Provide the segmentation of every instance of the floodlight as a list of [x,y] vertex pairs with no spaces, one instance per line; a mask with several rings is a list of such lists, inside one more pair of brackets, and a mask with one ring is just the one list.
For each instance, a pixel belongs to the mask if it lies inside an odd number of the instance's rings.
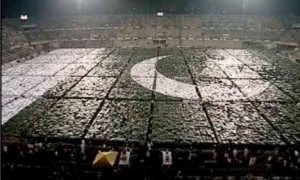
[[28,16],[26,14],[22,14],[20,17],[20,20],[24,21],[28,20]]
[[157,16],[161,16],[160,17],[164,15],[164,13],[162,12],[157,12]]

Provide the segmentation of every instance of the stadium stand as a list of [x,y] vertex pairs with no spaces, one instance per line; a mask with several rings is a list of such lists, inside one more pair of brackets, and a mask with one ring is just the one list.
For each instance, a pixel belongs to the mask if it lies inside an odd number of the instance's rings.
[[[180,46],[197,47],[239,48],[243,47],[243,42],[254,42],[259,43],[280,41],[298,43],[300,42],[299,30],[294,28],[293,25],[299,23],[299,18],[294,17],[272,16],[234,15],[202,15],[198,16],[192,15],[166,15],[162,17],[157,17],[153,15],[128,15],[124,16],[116,15],[108,15],[104,16],[78,16],[70,17],[30,19],[29,21],[23,22],[17,19],[4,19],[2,28],[3,32],[2,51],[4,63],[19,59],[30,59],[35,54],[39,54],[47,51],[51,48],[70,48],[75,47],[79,48],[118,47],[145,47],[152,46],[157,39],[163,39],[165,46],[174,47]],[[41,47],[37,48],[32,44],[37,44]]]
[[26,59],[30,59],[39,54],[46,51],[49,51],[49,49],[42,48],[38,48],[33,44],[36,44],[46,40],[46,38],[37,30],[26,31],[22,29],[20,22],[15,19],[7,19],[2,22],[2,62],[4,63],[14,61],[18,61]]
[[[2,178],[7,179],[30,178],[55,179],[59,178],[64,179],[87,179],[98,179],[98,175],[107,176],[108,179],[116,176],[123,177],[137,177],[137,172],[140,172],[139,176],[145,178],[159,178],[178,179],[196,179],[200,177],[214,178],[229,177],[233,177],[237,178],[250,176],[258,178],[271,177],[285,177],[289,179],[299,178],[300,163],[299,150],[287,147],[268,147],[244,146],[224,145],[210,146],[199,148],[177,149],[172,150],[172,164],[160,170],[154,167],[162,167],[162,151],[165,149],[155,148],[148,150],[133,144],[123,147],[117,144],[95,144],[89,141],[83,145],[75,144],[71,141],[67,142],[49,142],[46,141],[22,143],[18,142],[11,143],[5,142],[2,145],[2,164],[3,174]],[[116,162],[111,170],[96,169],[92,167],[92,162],[99,150],[104,151],[114,150],[120,153],[128,149],[131,153],[129,162],[130,166],[126,168],[118,166],[119,158]]]
[[[198,39],[215,40],[219,41],[223,40],[223,34],[229,34],[229,40],[241,41],[250,40],[254,41],[261,40],[273,41],[284,40],[288,41],[299,42],[298,30],[291,30],[293,24],[299,19],[276,16],[226,15],[203,15],[199,16],[191,15],[179,15],[159,17],[148,15],[128,15],[126,16],[113,15],[109,16],[86,16],[38,19],[34,20],[38,28],[26,31],[26,36],[30,42],[43,41],[76,41],[75,44],[79,44],[78,41],[82,42],[82,46],[85,47],[87,41],[97,47],[105,47],[109,44],[119,45],[119,42],[127,41],[127,44],[137,44],[141,46],[145,46],[145,41],[142,40],[159,38],[168,39],[169,42],[177,40],[186,39],[191,41]],[[17,27],[19,22],[14,19],[8,19],[9,23]],[[179,42],[174,44],[181,45]],[[175,43],[168,43],[170,45]],[[192,42],[192,45],[196,43]]]
[[[77,47],[131,47],[135,46],[142,47],[146,47],[153,44],[153,40],[158,39],[164,39],[166,42],[166,46],[179,46],[212,47],[221,45],[229,48],[242,47],[242,41],[264,42],[262,41],[272,42],[276,41],[299,42],[299,30],[292,29],[292,25],[296,23],[300,19],[277,16],[228,15],[203,15],[199,16],[191,15],[166,15],[162,17],[157,17],[153,15],[128,15],[124,16],[116,15],[108,15],[104,16],[80,16],[68,17],[32,19],[25,24],[33,24],[37,27],[22,31],[22,23],[16,19],[5,19],[5,26],[3,28],[5,32],[11,32],[4,37],[3,46],[7,49],[17,43],[43,43],[47,42],[54,47],[69,48],[74,46]],[[19,36],[13,35],[17,32],[21,34]],[[9,36],[15,39],[9,41]],[[14,43],[9,45],[8,41]]]
[[9,26],[4,23],[2,25],[2,48],[3,50],[7,50],[22,46],[27,45],[28,45],[28,42],[25,36],[22,32],[17,30],[12,27]]

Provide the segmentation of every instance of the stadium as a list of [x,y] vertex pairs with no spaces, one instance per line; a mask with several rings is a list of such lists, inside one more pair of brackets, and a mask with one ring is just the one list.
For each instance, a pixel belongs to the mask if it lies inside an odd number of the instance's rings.
[[2,12],[2,83],[1,134],[2,178],[7,180],[24,178],[39,179],[210,179],[300,179],[300,50],[300,2],[291,0],[284,5],[280,0],[225,0],[221,2],[214,0],[143,1],[99,0],[58,0],[52,1],[26,0],[20,1],[3,1]]

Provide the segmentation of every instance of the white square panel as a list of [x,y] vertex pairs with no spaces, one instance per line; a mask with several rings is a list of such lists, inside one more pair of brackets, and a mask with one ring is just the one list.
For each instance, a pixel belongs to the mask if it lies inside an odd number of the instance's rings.
[[7,83],[2,86],[2,95],[12,95],[19,96],[23,94],[27,91],[28,91],[35,86],[43,81],[44,81],[45,78],[44,77],[36,76],[31,77],[29,76],[21,76],[14,79]]
[[17,64],[10,68],[6,69],[2,71],[2,75],[9,76],[18,76],[22,75],[32,68],[32,64],[28,64],[22,63],[24,64]]
[[49,76],[53,75],[59,71],[69,65],[67,64],[36,64],[32,65],[31,69],[30,69],[23,75],[36,76]]
[[2,84],[6,83],[15,78],[17,77],[15,76],[2,76],[1,79],[2,77],[1,81],[2,79]]

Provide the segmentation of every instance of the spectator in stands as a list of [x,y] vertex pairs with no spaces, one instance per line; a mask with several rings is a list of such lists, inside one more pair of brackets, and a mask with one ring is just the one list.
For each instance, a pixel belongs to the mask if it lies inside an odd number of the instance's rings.
[[251,156],[249,162],[249,167],[253,167],[256,163],[256,155],[255,154]]
[[4,162],[8,162],[10,159],[10,155],[8,151],[8,147],[5,145],[4,147],[3,145],[1,156],[2,154],[1,158],[2,156],[2,161]]

